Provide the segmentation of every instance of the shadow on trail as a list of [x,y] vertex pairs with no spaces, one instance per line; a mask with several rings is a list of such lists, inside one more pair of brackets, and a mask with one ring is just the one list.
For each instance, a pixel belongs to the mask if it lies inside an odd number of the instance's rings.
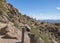
[[14,42],[17,43],[22,43],[20,42]]

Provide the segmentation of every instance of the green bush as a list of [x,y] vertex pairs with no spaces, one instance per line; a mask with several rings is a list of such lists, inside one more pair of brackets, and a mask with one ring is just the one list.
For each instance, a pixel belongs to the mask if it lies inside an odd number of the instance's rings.
[[6,11],[6,7],[5,9],[4,4],[2,4],[1,0],[0,2],[0,8],[4,10],[5,11]]
[[14,22],[14,26],[18,27],[17,21],[16,23],[14,20],[13,24]]

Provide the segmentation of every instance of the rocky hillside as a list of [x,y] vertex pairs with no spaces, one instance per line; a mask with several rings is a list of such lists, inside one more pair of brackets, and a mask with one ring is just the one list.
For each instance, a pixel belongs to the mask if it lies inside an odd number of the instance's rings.
[[[2,41],[6,41],[6,43],[14,43],[14,42],[10,40],[14,39],[12,40],[17,39],[21,40],[21,36],[22,26],[27,25],[31,28],[29,32],[30,33],[33,33],[34,35],[34,39],[36,43],[60,43],[60,24],[55,23],[55,24],[46,23],[42,22],[37,22],[39,21],[35,20],[32,18],[28,16],[24,15],[21,14],[23,13],[21,13],[9,3],[6,2],[6,0],[0,0],[0,34],[4,36],[1,38],[0,37],[0,42],[3,43],[5,43]],[[27,34],[28,32],[25,32],[25,43],[30,43],[29,34]],[[10,38],[7,42],[7,39],[6,38]],[[4,38],[6,39],[1,39]],[[27,42],[27,40],[28,40],[28,41]]]

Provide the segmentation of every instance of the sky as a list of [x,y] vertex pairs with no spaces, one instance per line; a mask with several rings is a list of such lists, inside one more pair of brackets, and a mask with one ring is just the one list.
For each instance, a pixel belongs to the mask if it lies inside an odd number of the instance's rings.
[[49,19],[58,20],[56,19],[60,20],[60,0],[7,0],[7,2],[11,4],[16,8],[20,11],[19,12],[23,13],[21,14],[26,14],[28,16],[38,19],[42,20]]

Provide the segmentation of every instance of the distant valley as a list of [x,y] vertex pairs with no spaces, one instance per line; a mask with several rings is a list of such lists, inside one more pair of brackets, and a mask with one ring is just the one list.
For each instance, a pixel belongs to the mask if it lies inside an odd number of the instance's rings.
[[42,22],[54,23],[60,23],[60,20],[39,20]]

